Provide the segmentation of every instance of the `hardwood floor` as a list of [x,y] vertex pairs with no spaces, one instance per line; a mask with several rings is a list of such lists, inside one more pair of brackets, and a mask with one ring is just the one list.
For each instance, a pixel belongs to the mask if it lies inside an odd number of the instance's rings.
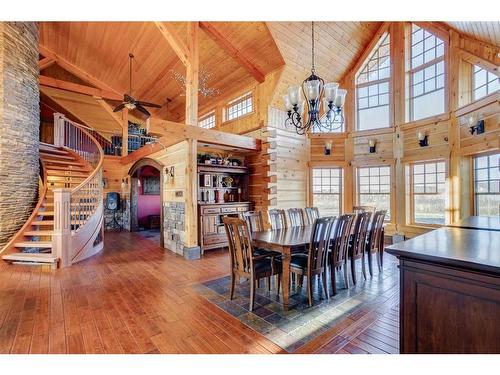
[[[192,286],[228,274],[229,260],[226,251],[208,251],[202,260],[190,261],[159,248],[157,244],[135,233],[106,233],[106,247],[102,253],[86,261],[62,270],[52,271],[47,267],[0,264],[0,353],[285,353],[281,348],[197,294]],[[331,329],[300,348],[297,353],[397,353],[399,334],[397,290],[388,290],[367,307],[347,316]]]

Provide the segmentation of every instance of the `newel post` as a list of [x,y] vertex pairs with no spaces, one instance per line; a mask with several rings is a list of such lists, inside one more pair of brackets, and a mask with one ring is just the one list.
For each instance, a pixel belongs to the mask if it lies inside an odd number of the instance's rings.
[[71,222],[70,218],[71,202],[71,190],[59,188],[60,189],[53,189],[54,197],[54,231],[52,239],[53,244],[52,251],[59,259],[60,263],[60,267],[65,267],[71,265],[71,258],[70,260],[71,253],[70,249],[71,245]]
[[60,113],[54,113],[54,145],[57,147],[63,147],[64,145],[65,132],[64,121],[64,115]]

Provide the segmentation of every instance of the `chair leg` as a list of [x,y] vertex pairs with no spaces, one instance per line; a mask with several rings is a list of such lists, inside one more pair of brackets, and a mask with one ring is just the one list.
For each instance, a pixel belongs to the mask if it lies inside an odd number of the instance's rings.
[[356,271],[355,260],[352,256],[351,258],[351,274],[354,286],[355,284],[356,286]]
[[311,306],[313,305],[312,300],[312,290],[313,278],[311,274],[311,277],[308,277],[307,287],[308,293],[308,298],[309,306]]
[[231,276],[231,282],[230,295],[230,299],[232,300],[234,295],[235,283],[236,279],[234,274],[232,271]]
[[250,283],[250,298],[249,311],[252,311],[254,306],[255,290],[255,284],[260,282],[257,280],[252,279]]
[[343,265],[344,269],[344,282],[347,289],[349,289],[348,271],[348,264],[347,262]]
[[303,286],[304,276],[305,275],[300,275],[299,277],[298,275],[299,281],[299,286],[301,287]]
[[[336,270],[333,266],[330,273],[331,277],[331,281],[332,285],[333,295],[335,295],[337,294],[336,279]],[[336,267],[337,269],[339,268],[337,267]]]
[[383,269],[383,249],[379,249],[377,252],[377,258],[379,271],[380,273]]
[[278,273],[277,276],[277,294],[278,296],[280,292],[281,280],[281,273]]
[[267,277],[267,283],[268,291],[272,290],[271,289],[271,277]]
[[327,270],[325,269],[322,273],[322,284],[325,295],[327,300],[329,300],[329,289],[327,283]]
[[261,287],[260,283],[260,279],[258,279],[257,282],[257,288],[260,288]]
[[295,273],[291,273],[291,282],[294,286],[296,282],[295,276]]
[[370,250],[367,253],[368,261],[368,265],[369,271],[371,278],[373,275],[373,265],[372,254]]
[[361,259],[362,265],[362,270],[363,276],[366,281],[367,278],[366,269],[365,262],[365,258],[363,255]]

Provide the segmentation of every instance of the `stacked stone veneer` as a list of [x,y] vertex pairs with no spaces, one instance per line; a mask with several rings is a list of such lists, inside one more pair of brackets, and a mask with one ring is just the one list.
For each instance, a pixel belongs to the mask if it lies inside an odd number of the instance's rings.
[[185,202],[164,202],[163,207],[164,219],[164,247],[179,254],[183,254],[185,238]]
[[39,73],[38,64],[39,55],[38,48],[38,28],[35,22],[0,22],[0,180],[0,249],[20,228],[30,215],[36,203],[38,188],[39,164],[39,126],[40,122],[38,77]]

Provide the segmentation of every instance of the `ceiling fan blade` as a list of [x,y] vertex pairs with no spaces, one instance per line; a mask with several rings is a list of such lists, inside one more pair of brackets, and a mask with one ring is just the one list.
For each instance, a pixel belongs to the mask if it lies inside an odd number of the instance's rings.
[[139,104],[136,103],[136,108],[134,109],[136,109],[148,117],[152,116],[151,115],[146,109]]
[[125,103],[122,103],[120,104],[116,107],[114,108],[113,112],[117,112],[123,110],[121,109],[125,108]]
[[135,99],[131,96],[127,94],[124,94],[124,102],[128,102],[132,103],[135,102]]
[[148,102],[141,101],[137,101],[136,103],[141,105],[144,106],[156,108],[161,108],[161,105],[156,104]]

